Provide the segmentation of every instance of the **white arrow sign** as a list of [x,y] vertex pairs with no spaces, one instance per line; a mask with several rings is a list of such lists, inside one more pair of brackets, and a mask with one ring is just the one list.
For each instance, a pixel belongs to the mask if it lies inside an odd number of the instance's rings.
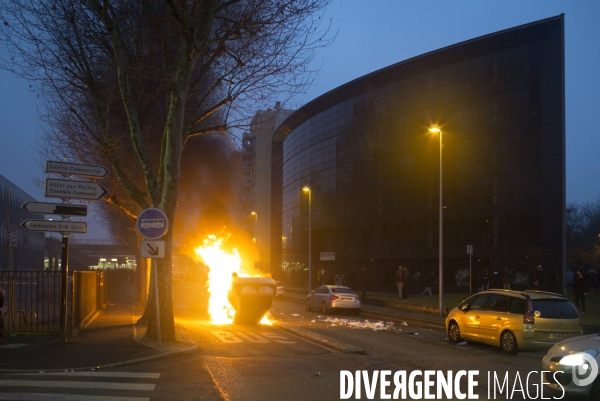
[[22,209],[30,213],[39,214],[48,214],[70,216],[87,216],[87,205],[80,205],[60,203],[27,202],[21,206]]
[[93,182],[79,181],[65,180],[46,178],[45,181],[45,196],[48,197],[68,199],[98,200],[105,196],[109,192],[102,185]]
[[141,242],[140,247],[140,251],[141,257],[146,258],[161,258],[161,259],[165,257],[165,241],[151,241],[145,240]]
[[72,233],[87,233],[87,222],[74,222],[65,220],[63,221],[37,220],[26,220],[21,223],[22,227],[29,231],[42,232],[49,232]]
[[86,165],[52,161],[46,161],[46,173],[53,173],[67,175],[74,175],[88,177],[105,177],[109,172],[105,167],[99,166]]

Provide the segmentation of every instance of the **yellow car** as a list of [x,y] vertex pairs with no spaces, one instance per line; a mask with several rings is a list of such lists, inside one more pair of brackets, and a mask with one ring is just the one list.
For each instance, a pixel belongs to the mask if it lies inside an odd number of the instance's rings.
[[557,342],[565,339],[582,335],[582,330],[580,317],[576,308],[567,298],[559,294],[540,291],[515,291],[498,289],[482,291],[468,298],[450,311],[446,319],[446,331],[451,341],[458,343],[463,340],[485,343],[500,347],[504,353],[514,354],[521,350],[548,349]]

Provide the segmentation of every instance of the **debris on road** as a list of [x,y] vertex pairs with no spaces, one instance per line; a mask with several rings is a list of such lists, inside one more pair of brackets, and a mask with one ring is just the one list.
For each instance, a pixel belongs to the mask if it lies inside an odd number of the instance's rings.
[[319,321],[326,323],[330,323],[329,327],[344,326],[353,329],[370,329],[374,331],[377,331],[394,329],[394,323],[390,321],[388,322],[379,321],[377,322],[371,322],[368,320],[361,321],[361,320],[344,319],[334,318],[328,317],[327,319]]

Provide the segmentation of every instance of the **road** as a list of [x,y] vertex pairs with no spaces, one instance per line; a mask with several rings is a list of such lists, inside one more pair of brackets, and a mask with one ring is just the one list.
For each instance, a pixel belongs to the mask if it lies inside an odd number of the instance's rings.
[[[377,325],[354,316],[337,314],[325,316],[318,312],[306,312],[302,303],[275,299],[270,314],[292,329],[298,328],[343,342],[364,350],[364,354],[344,353],[315,343],[275,326],[212,325],[191,308],[186,308],[186,299],[181,299],[176,314],[178,321],[185,323],[190,338],[201,346],[201,355],[191,358],[189,367],[202,365],[210,374],[216,389],[226,401],[249,401],[275,399],[290,400],[340,400],[340,371],[396,371],[435,370],[445,371],[474,370],[479,371],[476,393],[480,395],[479,399],[493,399],[494,387],[487,384],[489,371],[493,382],[494,373],[502,381],[507,373],[509,378],[503,393],[496,385],[496,399],[527,399],[540,398],[540,375],[529,372],[541,370],[540,362],[544,352],[523,352],[516,356],[503,355],[498,348],[474,344],[458,346],[447,341],[445,333],[396,323],[382,330],[378,330],[384,323]],[[467,380],[463,378],[460,388],[466,390]],[[544,391],[544,398],[553,396]],[[349,328],[350,324],[362,328]],[[363,389],[362,399],[367,399]],[[375,398],[379,400],[379,389]],[[392,385],[388,393],[394,391]]]
[[[2,394],[1,399],[45,399],[40,394],[46,386],[60,389],[61,393],[72,394],[72,400],[109,401],[178,400],[252,401],[275,400],[297,401],[314,400],[321,401],[340,400],[343,391],[349,399],[386,399],[396,388],[393,382],[380,393],[383,381],[375,380],[374,393],[369,397],[370,380],[381,371],[402,372],[406,375],[406,399],[425,399],[425,388],[408,385],[409,375],[422,371],[415,379],[423,386],[425,371],[430,370],[454,377],[461,371],[478,371],[472,391],[482,399],[541,399],[539,374],[529,374],[542,369],[540,363],[543,352],[520,353],[516,356],[504,356],[498,348],[473,344],[458,346],[447,341],[445,333],[397,323],[393,325],[367,321],[361,317],[337,314],[325,316],[318,312],[306,312],[302,303],[275,299],[270,313],[282,323],[271,326],[261,325],[214,325],[198,310],[198,297],[188,289],[180,288],[173,291],[176,323],[185,325],[188,336],[200,346],[198,351],[182,356],[80,375],[67,372],[50,375],[13,375],[3,378],[11,381],[8,388],[28,387],[29,395],[24,398],[20,393]],[[310,341],[311,334],[321,335],[352,346],[351,350],[360,352],[347,353]],[[460,395],[468,392],[468,373],[456,380],[460,389],[452,388],[450,397],[436,397],[436,385],[428,389],[436,399],[461,399]],[[349,375],[356,381],[355,371],[364,371],[358,378],[366,377],[368,386],[361,382],[359,398],[355,387],[348,385]],[[488,372],[499,377],[502,384],[506,373],[508,378],[502,391],[488,382]],[[551,399],[552,395],[544,390],[544,399]],[[418,393],[411,396],[409,389]]]

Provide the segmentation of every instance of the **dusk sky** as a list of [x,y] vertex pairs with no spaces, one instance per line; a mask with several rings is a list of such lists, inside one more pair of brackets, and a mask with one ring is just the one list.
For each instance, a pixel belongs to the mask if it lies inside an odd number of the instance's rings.
[[[481,36],[565,13],[566,105],[566,162],[567,202],[583,203],[600,199],[600,130],[591,117],[597,116],[600,106],[600,0],[529,1],[517,0],[406,0],[402,1],[384,0],[363,1],[355,0],[333,0],[325,16],[333,19],[332,33],[337,32],[337,37],[332,45],[315,53],[314,66],[321,66],[321,74],[303,101],[309,101],[351,80],[412,57]],[[46,201],[41,188],[37,188],[31,177],[43,178],[45,175],[38,164],[35,149],[36,139],[42,130],[37,110],[42,105],[36,94],[28,91],[28,83],[0,69],[0,139],[0,173],[39,201]],[[86,234],[77,237],[88,239],[98,238],[103,236],[93,228]],[[95,216],[89,216],[86,221],[94,222]]]

